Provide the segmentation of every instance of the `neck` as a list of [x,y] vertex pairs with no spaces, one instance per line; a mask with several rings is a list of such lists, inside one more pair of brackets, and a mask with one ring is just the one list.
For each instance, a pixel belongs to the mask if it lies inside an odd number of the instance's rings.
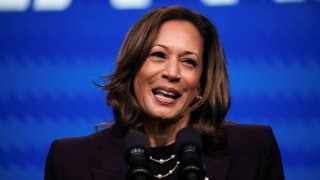
[[155,147],[166,146],[174,143],[175,141],[176,135],[179,131],[181,129],[187,126],[189,121],[189,117],[183,117],[183,118],[176,121],[166,120],[157,120],[151,119],[147,121],[145,121],[144,125],[144,129],[146,134],[148,138],[150,147]]

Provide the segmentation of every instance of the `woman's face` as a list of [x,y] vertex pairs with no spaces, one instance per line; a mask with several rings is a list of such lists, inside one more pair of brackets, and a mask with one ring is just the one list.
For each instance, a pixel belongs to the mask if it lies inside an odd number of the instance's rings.
[[151,48],[149,55],[134,79],[134,89],[137,100],[139,104],[144,110],[147,113],[153,117],[163,119],[169,119],[174,118],[180,113],[184,113],[196,96],[200,81],[203,65],[203,42],[201,36],[196,28],[190,22],[175,20],[164,22],[160,28]]

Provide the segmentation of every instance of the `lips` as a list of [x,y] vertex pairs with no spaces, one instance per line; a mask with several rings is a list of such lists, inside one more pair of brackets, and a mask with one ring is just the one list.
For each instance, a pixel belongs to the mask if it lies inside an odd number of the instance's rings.
[[152,88],[152,92],[158,101],[162,103],[172,103],[181,96],[180,94],[177,90],[170,88],[162,87],[158,87],[153,89]]

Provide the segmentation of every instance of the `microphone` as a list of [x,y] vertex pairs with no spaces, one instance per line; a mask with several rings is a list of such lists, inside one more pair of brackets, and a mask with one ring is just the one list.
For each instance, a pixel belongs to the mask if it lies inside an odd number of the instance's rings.
[[153,178],[149,164],[148,159],[150,154],[148,144],[147,138],[142,132],[136,131],[131,131],[124,137],[123,141],[124,145],[124,158],[129,167],[126,177],[127,180],[149,180]]
[[187,127],[182,129],[178,132],[178,133],[176,137],[176,146],[175,146],[177,154],[180,160],[180,163],[178,169],[178,178],[181,180],[203,180],[205,176],[205,170],[203,166],[200,161],[200,159],[202,152],[202,145],[201,136],[196,130],[191,127]]

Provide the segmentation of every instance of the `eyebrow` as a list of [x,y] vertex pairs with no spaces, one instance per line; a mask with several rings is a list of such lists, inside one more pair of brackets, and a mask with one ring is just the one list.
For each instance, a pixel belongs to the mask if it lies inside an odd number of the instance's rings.
[[[184,55],[188,55],[192,54],[196,55],[199,60],[199,55],[196,53],[192,51],[185,51],[181,54]],[[155,44],[151,47],[159,46],[167,50],[169,50],[169,47],[166,46],[161,44]]]

